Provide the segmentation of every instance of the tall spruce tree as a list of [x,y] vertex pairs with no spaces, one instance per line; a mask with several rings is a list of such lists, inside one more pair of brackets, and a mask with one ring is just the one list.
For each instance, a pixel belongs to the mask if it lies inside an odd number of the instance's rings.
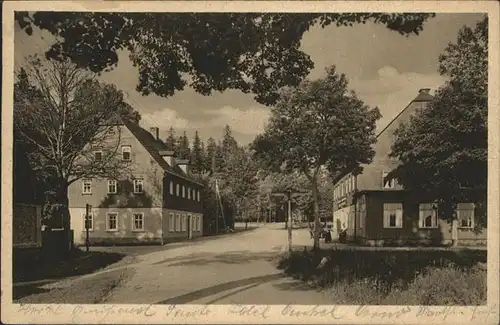
[[191,154],[189,153],[191,152],[189,143],[189,139],[187,135],[186,131],[184,131],[182,137],[181,135],[178,139],[176,154],[176,155],[178,159],[190,159]]
[[168,135],[165,141],[165,144],[168,150],[175,151],[177,148],[177,140],[175,135],[175,131],[173,127],[170,127],[168,133]]
[[196,129],[191,152],[191,163],[193,167],[193,171],[198,174],[200,174],[204,171],[203,164],[203,160],[202,143],[197,130]]
[[215,171],[215,154],[217,145],[216,144],[215,140],[211,137],[209,137],[207,141],[207,144],[204,159],[204,165],[205,169],[211,171],[213,174]]
[[221,144],[221,150],[222,158],[226,164],[230,159],[231,156],[238,147],[238,145],[232,134],[232,131],[229,125],[225,125],[223,133],[223,138]]

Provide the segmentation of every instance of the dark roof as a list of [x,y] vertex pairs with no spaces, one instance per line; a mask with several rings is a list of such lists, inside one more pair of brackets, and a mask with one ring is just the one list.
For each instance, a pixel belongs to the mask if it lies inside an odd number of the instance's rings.
[[197,184],[202,185],[202,184],[193,179],[188,175],[178,166],[172,166],[167,163],[163,158],[160,153],[160,151],[166,152],[169,150],[164,143],[160,140],[154,138],[152,134],[137,124],[133,122],[127,121],[122,122],[143,146],[148,152],[151,156],[160,166],[164,171],[176,176],[186,179],[192,182]]

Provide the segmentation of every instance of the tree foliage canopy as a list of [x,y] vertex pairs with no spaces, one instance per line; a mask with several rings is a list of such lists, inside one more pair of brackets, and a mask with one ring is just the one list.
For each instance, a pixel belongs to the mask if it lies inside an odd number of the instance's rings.
[[257,137],[253,145],[257,155],[260,159],[276,169],[283,165],[289,170],[297,170],[304,173],[309,179],[313,179],[322,166],[326,166],[332,175],[345,169],[352,169],[363,163],[369,163],[374,153],[371,147],[375,140],[375,123],[381,116],[378,108],[371,109],[358,98],[354,92],[348,92],[346,75],[336,73],[336,67],[327,68],[327,74],[325,78],[313,81],[305,81],[296,88],[290,88],[285,91],[276,106],[271,109],[271,115],[269,123],[266,127],[265,132]]
[[253,93],[257,101],[264,104],[274,104],[278,97],[278,90],[285,86],[296,86],[311,70],[313,63],[308,55],[300,50],[300,42],[305,32],[313,25],[319,24],[323,27],[333,24],[340,26],[351,26],[358,23],[375,22],[403,35],[418,34],[422,29],[424,22],[435,15],[426,13],[293,13],[289,14],[275,13],[122,13],[72,12],[36,12],[32,15],[27,12],[15,12],[15,19],[28,34],[32,34],[34,26],[49,32],[58,38],[45,55],[50,58],[70,58],[79,68],[87,68],[96,73],[110,68],[118,63],[118,51],[126,49],[130,52],[130,58],[139,71],[138,91],[145,95],[152,93],[162,96],[170,96],[188,85],[205,96],[215,90],[238,89],[246,93]]
[[451,194],[462,186],[485,188],[487,183],[487,115],[488,111],[487,84],[488,58],[488,25],[486,17],[474,29],[464,26],[459,32],[456,43],[449,44],[440,58],[439,72],[450,78],[448,82],[436,92],[434,100],[423,110],[414,115],[407,124],[403,124],[396,132],[396,140],[393,146],[391,155],[398,158],[402,163],[394,173],[403,185],[409,188],[423,189],[441,196]]
[[94,158],[94,150],[109,148],[109,133],[115,120],[123,117],[135,120],[139,118],[129,105],[123,102],[123,95],[114,86],[100,83],[88,73],[78,68],[73,64],[66,61],[42,61],[33,56],[25,68],[20,70],[14,89],[14,121],[16,132],[20,139],[32,148],[31,155],[32,161],[39,171],[68,183],[84,177],[109,176],[108,173],[119,172],[114,157],[116,149],[104,150],[102,158],[98,161]]

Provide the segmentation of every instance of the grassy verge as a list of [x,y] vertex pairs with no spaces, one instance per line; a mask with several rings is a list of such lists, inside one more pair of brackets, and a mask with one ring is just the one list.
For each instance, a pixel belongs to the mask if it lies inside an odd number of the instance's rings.
[[86,274],[90,273],[119,261],[126,256],[124,254],[93,251],[89,252],[85,252],[79,249],[75,249],[64,256],[54,256],[38,251],[33,251],[29,252],[23,251],[14,252],[13,269],[13,282],[37,281],[39,280],[56,279]]
[[324,250],[313,253],[309,251],[295,252],[282,256],[278,261],[278,268],[282,269],[289,275],[325,289],[332,298],[332,303],[343,304],[378,304],[399,305],[403,304],[416,305],[478,305],[486,302],[486,271],[477,265],[486,262],[486,251],[386,251]]

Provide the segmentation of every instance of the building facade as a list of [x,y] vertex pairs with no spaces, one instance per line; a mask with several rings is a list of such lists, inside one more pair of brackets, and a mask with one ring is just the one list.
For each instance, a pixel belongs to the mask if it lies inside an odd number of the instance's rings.
[[[203,214],[201,192],[203,186],[188,175],[188,161],[176,160],[172,151],[167,151],[165,145],[159,138],[159,128],[152,128],[149,132],[135,123],[125,122],[116,126],[114,133],[119,139],[119,153],[122,159],[130,162],[131,171],[118,179],[82,179],[71,184],[69,188],[69,205],[72,229],[74,230],[75,244],[84,245],[86,237],[85,219],[87,203],[92,206],[89,223],[89,239],[91,244],[164,244],[175,241],[186,240],[201,236],[203,232]],[[103,152],[95,151],[95,155],[100,156]]]
[[483,199],[485,193],[476,190],[466,189],[462,190],[462,197],[456,211],[458,219],[458,234],[452,234],[452,225],[448,222],[438,218],[437,205],[431,200],[425,198],[425,193],[417,193],[406,190],[394,179],[388,178],[389,173],[399,165],[399,160],[389,157],[391,147],[395,140],[394,133],[401,123],[409,121],[410,117],[419,110],[424,109],[433,98],[429,93],[430,89],[421,89],[415,99],[404,109],[378,134],[376,143],[374,147],[375,153],[372,163],[363,166],[362,173],[358,175],[348,172],[336,178],[334,187],[333,222],[334,233],[338,233],[343,229],[347,229],[347,239],[371,245],[403,244],[408,243],[437,244],[450,244],[453,238],[457,238],[460,244],[469,245],[485,244],[487,238],[485,225],[486,215],[486,204]]

